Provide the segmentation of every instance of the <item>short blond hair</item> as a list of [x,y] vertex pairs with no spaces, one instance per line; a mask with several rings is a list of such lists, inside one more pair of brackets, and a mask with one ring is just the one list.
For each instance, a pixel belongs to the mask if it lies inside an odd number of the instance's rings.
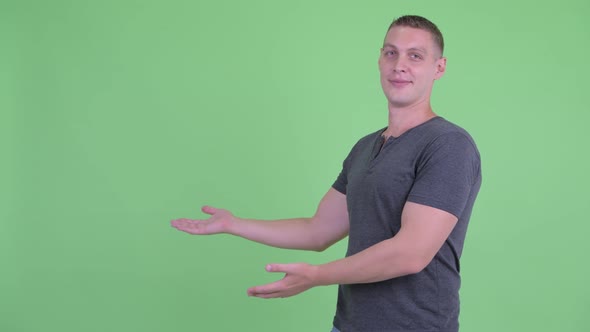
[[434,23],[427,19],[423,17],[415,15],[405,15],[397,18],[389,25],[388,31],[394,27],[399,26],[409,27],[424,30],[430,32],[431,35],[435,43],[440,50],[442,56],[444,49],[444,40],[442,34],[438,28]]

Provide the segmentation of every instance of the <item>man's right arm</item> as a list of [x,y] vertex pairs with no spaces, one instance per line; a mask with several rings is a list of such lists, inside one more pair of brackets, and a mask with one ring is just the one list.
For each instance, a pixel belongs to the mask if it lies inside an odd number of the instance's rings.
[[349,225],[346,196],[331,187],[320,202],[316,212],[312,218],[300,218],[269,221],[238,218],[228,211],[207,206],[203,207],[202,211],[212,216],[208,219],[202,220],[180,219],[172,220],[172,226],[187,233],[201,235],[226,233],[242,237],[260,243],[280,248],[322,251],[343,238],[348,234]]

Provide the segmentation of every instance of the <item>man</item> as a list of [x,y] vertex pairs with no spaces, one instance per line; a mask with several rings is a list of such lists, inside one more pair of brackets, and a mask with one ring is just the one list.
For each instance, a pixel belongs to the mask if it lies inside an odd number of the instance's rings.
[[435,114],[429,104],[434,81],[443,76],[446,67],[443,38],[438,28],[431,22],[419,16],[403,16],[394,21],[387,32],[378,62],[383,90],[388,101],[389,117],[388,126],[359,140],[343,163],[342,172],[321,201],[313,217],[272,221],[249,220],[235,217],[229,211],[206,206],[202,211],[212,216],[206,220],[177,219],[171,222],[177,229],[193,234],[227,233],[276,247],[322,251],[348,235],[348,250],[345,258],[320,265],[300,264],[269,264],[266,271],[286,273],[280,281],[248,289],[248,295],[263,298],[289,297],[319,285],[339,284],[338,300],[333,331],[383,332],[388,331],[457,331],[459,310],[459,262],[470,214],[481,183],[480,160],[477,148],[467,132]]

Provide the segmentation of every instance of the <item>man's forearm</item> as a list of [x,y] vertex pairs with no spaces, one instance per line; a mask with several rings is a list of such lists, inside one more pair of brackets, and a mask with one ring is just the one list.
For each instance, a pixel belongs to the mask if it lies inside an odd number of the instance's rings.
[[317,284],[347,284],[375,282],[420,272],[429,264],[451,233],[457,221],[457,217],[445,211],[424,205],[407,202],[402,213],[402,226],[400,230],[394,237],[376,244],[347,258],[318,266],[317,273]]
[[233,217],[226,232],[257,242],[276,247],[294,249],[321,251],[348,235],[349,223],[346,202],[346,196],[331,187],[322,199],[314,216],[310,218],[300,218],[269,221],[246,219]]
[[248,295],[264,298],[272,298],[292,296],[316,286],[338,284],[352,284],[377,282],[419,272],[422,268],[424,260],[405,248],[402,244],[405,241],[398,241],[394,238],[376,244],[354,255],[322,265],[312,265],[304,263],[282,264],[269,264],[266,268],[268,272],[285,272],[285,277],[278,281],[264,285],[248,288]]
[[203,206],[201,211],[211,216],[207,219],[190,219],[184,218],[171,220],[172,227],[190,234],[199,235],[207,235],[225,233],[238,236],[267,245],[283,248],[321,251],[348,235],[349,226],[348,213],[346,205],[346,196],[331,187],[321,200],[313,218],[298,218],[269,221],[239,218],[233,215],[230,211],[210,206]]
[[411,246],[403,245],[403,240],[395,237],[376,244],[354,255],[338,260],[316,266],[315,279],[318,285],[368,283],[377,282],[406,275],[417,273],[423,269],[426,263],[423,258],[412,253]]
[[250,240],[270,246],[282,248],[320,251],[326,248],[326,240],[321,238],[321,232],[317,232],[316,221],[312,218],[300,218],[266,221],[268,220],[256,220],[239,218],[235,217],[231,225],[228,230],[228,233],[234,235]]

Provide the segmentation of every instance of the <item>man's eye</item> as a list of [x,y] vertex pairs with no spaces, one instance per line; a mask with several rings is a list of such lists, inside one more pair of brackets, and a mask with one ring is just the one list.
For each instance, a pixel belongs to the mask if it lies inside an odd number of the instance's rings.
[[395,52],[393,51],[385,51],[385,55],[387,56],[391,56],[395,55]]
[[415,54],[410,54],[410,58],[416,60],[421,60],[422,58],[423,57],[419,54],[417,54],[413,53]]

